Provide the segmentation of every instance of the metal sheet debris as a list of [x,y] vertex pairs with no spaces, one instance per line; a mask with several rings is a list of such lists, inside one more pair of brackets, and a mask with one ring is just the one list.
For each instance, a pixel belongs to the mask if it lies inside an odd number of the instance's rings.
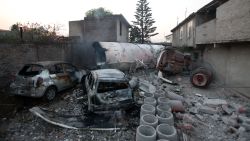
[[[51,124],[65,128],[72,129],[90,130],[101,131],[105,131],[120,130],[121,128],[116,127],[115,126],[116,125],[109,124],[111,123],[105,125],[107,126],[113,126],[115,127],[93,127],[89,126],[86,125],[83,120],[79,119],[79,117],[78,116],[74,116],[70,117],[68,116],[58,115],[55,113],[49,111],[45,111],[38,107],[34,107],[28,110],[30,111],[30,112],[39,117],[45,121]],[[99,126],[101,125],[97,125]]]

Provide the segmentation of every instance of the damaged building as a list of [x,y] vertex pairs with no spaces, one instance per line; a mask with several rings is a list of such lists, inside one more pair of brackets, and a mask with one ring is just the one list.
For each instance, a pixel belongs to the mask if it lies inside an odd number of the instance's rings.
[[218,86],[229,87],[235,90],[248,96],[250,80],[247,74],[250,67],[249,61],[250,45],[250,18],[249,13],[250,1],[248,0],[234,1],[236,0],[214,0],[201,8],[197,11],[193,13],[189,16],[177,26],[171,30],[173,34],[173,40],[172,45],[175,47],[180,47],[189,48],[193,49],[193,53],[194,59],[199,60],[203,62],[213,70],[215,74],[215,78]]
[[109,42],[128,42],[128,36],[130,25],[123,15],[108,15],[110,16],[94,17],[85,17],[84,20],[74,21],[69,21],[69,37],[75,39],[76,39],[77,42],[72,43],[74,44],[72,55],[72,62],[80,66],[87,66],[91,67],[96,66],[95,61],[96,63],[95,57],[92,59],[88,59],[95,55],[95,51],[93,47],[93,43],[98,41]]

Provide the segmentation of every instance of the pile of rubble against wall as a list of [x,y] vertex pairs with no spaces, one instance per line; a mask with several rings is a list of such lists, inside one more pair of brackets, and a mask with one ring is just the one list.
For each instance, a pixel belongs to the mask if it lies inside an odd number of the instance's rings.
[[187,112],[183,114],[178,113],[175,115],[178,120],[179,118],[179,123],[177,123],[177,127],[178,127],[185,133],[190,134],[190,138],[199,138],[203,140],[229,140],[246,141],[250,139],[250,116],[248,112],[247,113],[248,109],[240,105],[233,102],[229,102],[223,99],[213,98],[209,98],[203,95],[197,93],[192,96],[186,98],[185,100]]
[[[215,93],[219,94],[214,97],[214,88],[209,88],[201,90],[209,94],[202,94],[196,93],[193,91],[200,90],[191,86],[187,79],[183,82],[182,78],[178,77],[180,80],[180,85],[173,85],[168,83],[173,81],[165,81],[160,78],[160,79],[153,73],[139,76],[139,89],[145,92],[137,92],[143,97],[144,93],[146,98],[151,96],[147,93],[152,93],[158,96],[154,96],[155,101],[159,102],[158,97],[164,97],[168,99],[168,104],[172,102],[169,101],[178,101],[182,104],[176,104],[174,108],[172,104],[172,111],[175,119],[174,125],[177,130],[179,140],[188,141],[186,140],[194,141],[198,141],[202,140],[206,141],[215,140],[242,141],[246,141],[250,139],[249,129],[250,125],[250,115],[249,108],[247,108],[247,98],[243,103],[241,96],[238,100],[237,95],[227,94],[225,97],[224,90]],[[145,103],[145,99],[139,99],[141,104]],[[149,100],[152,104],[154,100]],[[138,126],[137,130],[141,130]],[[155,120],[151,120],[152,123]],[[157,137],[157,131],[156,133],[156,139]],[[148,81],[142,80],[144,79]],[[145,84],[148,86],[147,88]],[[141,118],[140,123],[141,125]],[[157,109],[156,112],[157,115]]]

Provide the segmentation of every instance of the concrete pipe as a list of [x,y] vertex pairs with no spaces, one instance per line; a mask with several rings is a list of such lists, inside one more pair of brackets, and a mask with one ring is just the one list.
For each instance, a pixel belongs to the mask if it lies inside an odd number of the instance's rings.
[[154,97],[157,99],[160,97],[164,96],[164,94],[156,93],[155,92]]
[[155,107],[151,105],[147,104],[143,104],[141,107],[140,116],[141,117],[146,114],[156,115],[155,114]]
[[153,98],[154,96],[154,94],[150,93],[144,92],[144,98],[151,97]]
[[175,141],[179,140],[177,138],[177,132],[175,128],[173,127],[175,126],[171,126],[167,124],[161,124],[157,126],[156,130],[158,139],[166,139],[170,141]]
[[163,113],[161,112],[171,112],[171,107],[167,104],[163,104],[165,105],[159,105],[155,108],[157,109],[157,114],[160,115]]
[[155,141],[156,139],[156,130],[151,126],[145,125],[141,125],[137,128],[136,135],[136,141]]
[[163,105],[168,104],[169,99],[165,97],[160,97],[157,99],[158,105]]
[[157,120],[156,116],[148,114],[144,115],[140,118],[140,125],[148,125],[153,127],[156,128],[158,124],[158,118]]
[[161,124],[165,123],[166,124],[173,126],[174,125],[174,121],[173,114],[170,112],[163,112],[159,115],[157,114],[156,116],[158,120],[158,123]]
[[144,100],[144,104],[154,105],[153,106],[155,107],[157,103],[158,102],[154,99],[156,98],[150,97],[146,97]]

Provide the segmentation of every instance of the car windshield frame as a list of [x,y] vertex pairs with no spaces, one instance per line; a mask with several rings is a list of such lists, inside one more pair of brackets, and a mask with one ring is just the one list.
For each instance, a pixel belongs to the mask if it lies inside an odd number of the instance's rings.
[[[102,93],[109,92],[113,91],[120,90],[128,89],[129,87],[129,82],[127,81],[99,81],[97,87],[96,91],[98,92],[96,93]],[[102,87],[101,85],[103,85],[102,91],[101,89],[100,91],[100,86]],[[119,85],[119,83],[122,84],[126,84],[124,85]],[[110,85],[107,84],[110,83]],[[111,87],[108,87],[109,86]]]

